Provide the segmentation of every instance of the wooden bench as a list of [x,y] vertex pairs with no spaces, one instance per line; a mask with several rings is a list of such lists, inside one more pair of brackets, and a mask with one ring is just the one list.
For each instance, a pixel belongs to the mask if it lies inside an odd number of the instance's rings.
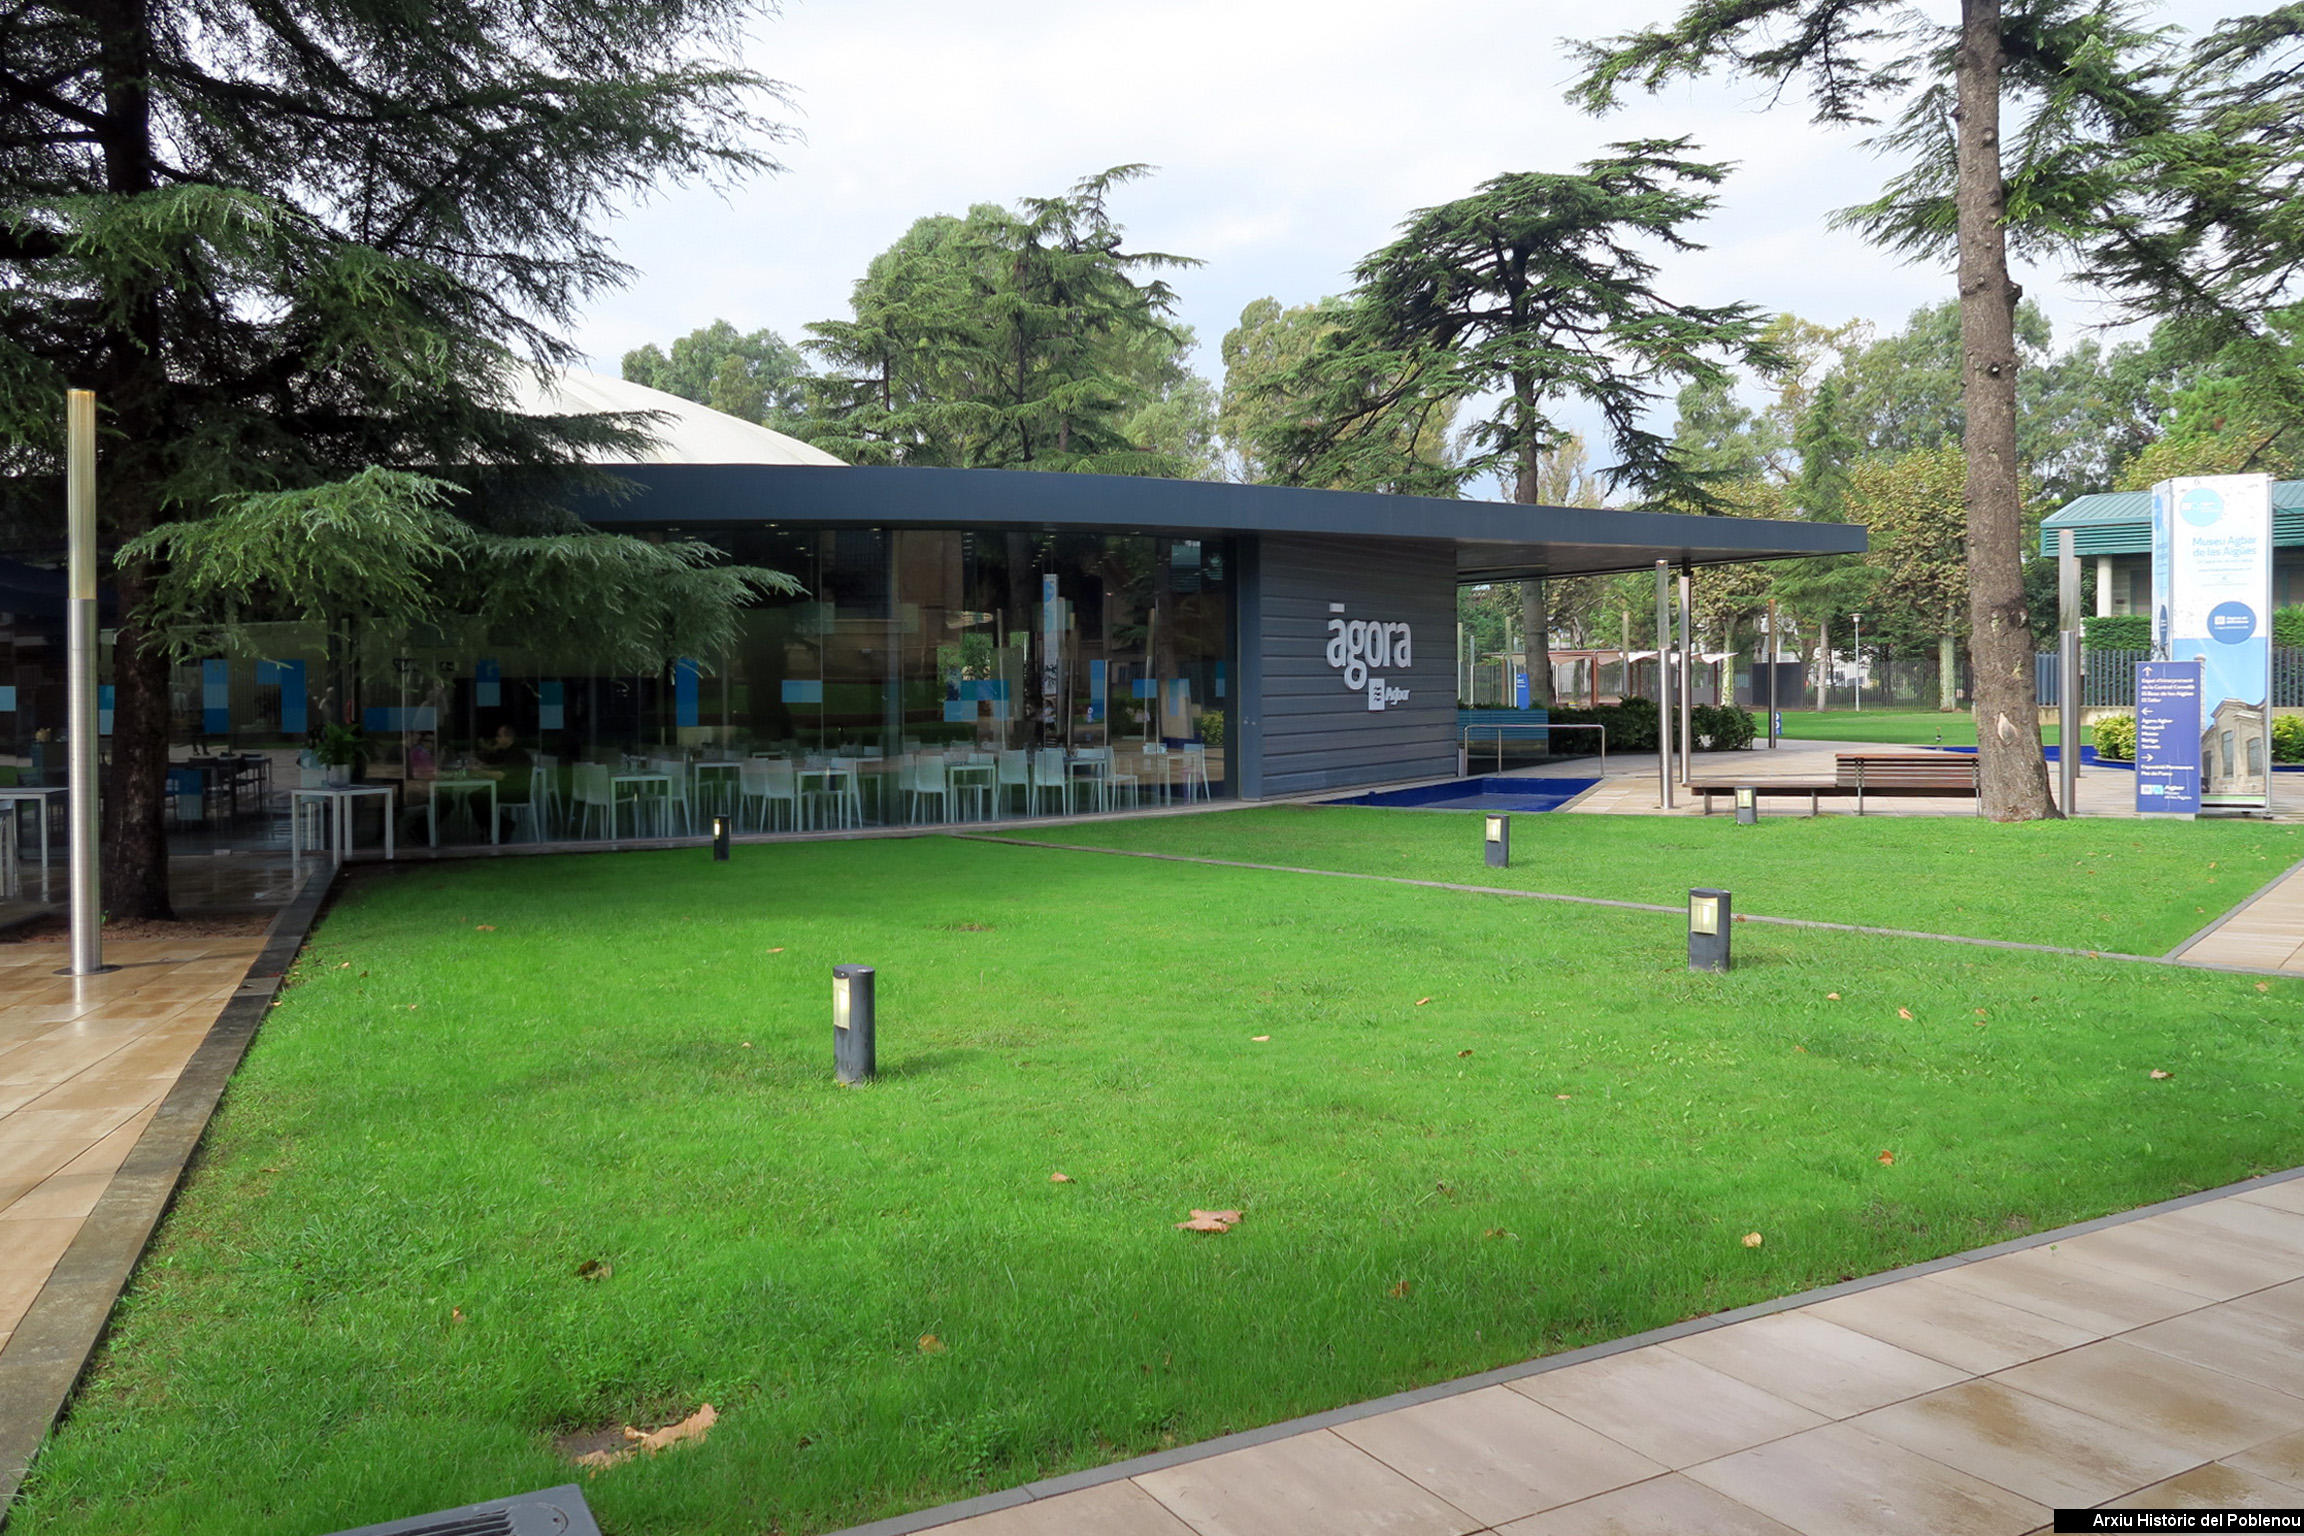
[[1856,794],[1857,813],[1862,816],[1866,794],[1955,797],[1966,796],[1980,800],[1979,757],[1970,754],[1906,753],[1887,754],[1837,753],[1835,784]]
[[1684,787],[1703,796],[1705,815],[1711,814],[1713,798],[1749,786],[1757,795],[1806,794],[1811,800],[1811,816],[1819,814],[1822,796],[1855,797],[1858,815],[1863,815],[1866,795],[1979,796],[1978,759],[1966,754],[1905,753],[1842,753],[1836,755],[1833,779],[1769,777],[1691,780]]

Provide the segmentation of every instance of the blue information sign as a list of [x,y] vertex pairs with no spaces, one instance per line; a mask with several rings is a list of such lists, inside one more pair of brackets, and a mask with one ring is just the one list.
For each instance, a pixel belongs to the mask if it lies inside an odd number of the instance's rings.
[[2201,809],[2202,698],[2202,663],[2195,661],[2161,661],[2136,664],[2136,809],[2139,815],[2196,816]]

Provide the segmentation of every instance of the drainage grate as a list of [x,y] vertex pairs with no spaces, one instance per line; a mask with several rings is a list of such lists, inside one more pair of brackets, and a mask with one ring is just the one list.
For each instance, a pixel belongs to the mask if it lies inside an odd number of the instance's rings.
[[570,1484],[529,1494],[338,1532],[334,1536],[602,1536],[577,1486]]

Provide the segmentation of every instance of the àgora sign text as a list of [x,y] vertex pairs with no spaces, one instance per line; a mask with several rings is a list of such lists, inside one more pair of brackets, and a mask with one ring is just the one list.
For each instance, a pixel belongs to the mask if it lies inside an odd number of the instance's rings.
[[1346,686],[1356,692],[1365,691],[1369,711],[1380,711],[1408,700],[1411,691],[1406,688],[1390,686],[1383,676],[1374,675],[1375,670],[1412,665],[1412,632],[1408,623],[1345,619],[1343,603],[1330,603],[1325,656],[1329,666],[1340,673]]

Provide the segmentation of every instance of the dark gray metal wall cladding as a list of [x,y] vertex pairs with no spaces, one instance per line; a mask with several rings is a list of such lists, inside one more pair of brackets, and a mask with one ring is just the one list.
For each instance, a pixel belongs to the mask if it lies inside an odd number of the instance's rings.
[[[1254,756],[1243,790],[1264,797],[1454,773],[1456,554],[1452,541],[1266,535],[1256,542],[1251,593],[1243,594],[1241,647],[1252,653],[1259,707],[1241,745]],[[1352,687],[1328,658],[1330,619],[1410,626],[1410,666],[1379,665],[1371,673],[1408,696],[1372,711],[1366,687]]]

